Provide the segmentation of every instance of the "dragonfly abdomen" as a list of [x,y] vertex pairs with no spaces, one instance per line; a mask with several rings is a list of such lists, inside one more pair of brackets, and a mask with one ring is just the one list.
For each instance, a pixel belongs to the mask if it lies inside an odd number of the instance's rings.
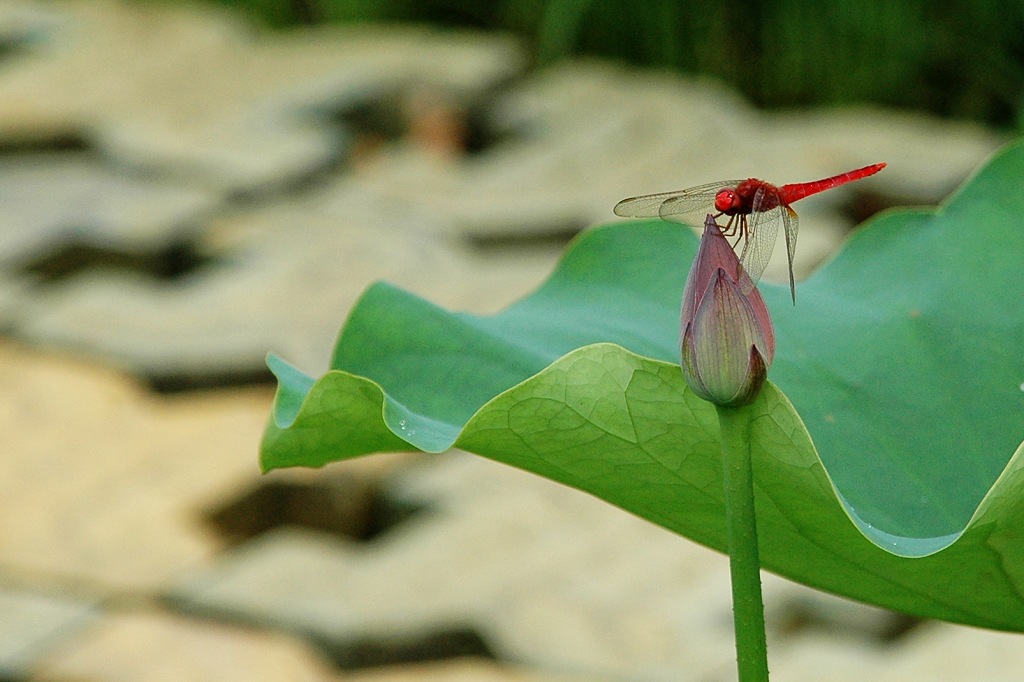
[[786,204],[790,204],[801,199],[847,183],[873,175],[883,169],[887,165],[884,163],[879,163],[816,181],[783,185],[780,189],[782,197]]

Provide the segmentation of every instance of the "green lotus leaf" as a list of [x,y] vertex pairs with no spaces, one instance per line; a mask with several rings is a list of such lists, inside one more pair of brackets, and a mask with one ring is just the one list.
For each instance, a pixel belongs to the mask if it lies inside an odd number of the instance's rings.
[[[764,283],[759,287],[774,316],[778,346],[768,385],[755,405],[752,446],[761,555],[765,568],[809,585],[907,613],[1000,629],[1024,631],[1024,503],[1021,447],[1024,419],[1024,144],[1014,144],[1001,151],[938,210],[898,210],[878,215],[854,234],[837,256],[798,286],[795,308],[785,286]],[[268,361],[280,385],[261,449],[262,467],[312,466],[379,451],[464,449],[568,484],[717,550],[726,548],[718,427],[714,408],[688,391],[678,366],[678,307],[697,239],[689,230],[658,221],[632,221],[590,229],[574,242],[549,280],[535,293],[491,317],[448,312],[386,284],[373,285],[354,308],[339,338],[330,371],[316,381],[273,355]]]

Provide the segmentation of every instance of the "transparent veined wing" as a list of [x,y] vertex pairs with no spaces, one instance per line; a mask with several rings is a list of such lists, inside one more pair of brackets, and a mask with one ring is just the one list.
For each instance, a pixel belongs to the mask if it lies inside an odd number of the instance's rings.
[[780,225],[783,226],[786,239],[791,291],[795,303],[795,286],[792,269],[795,252],[798,223],[797,214],[782,201],[777,191],[767,188],[760,188],[755,195],[752,204],[752,210],[749,216],[739,216],[747,221],[736,246],[740,248],[740,261],[751,282],[743,284],[751,288],[756,285],[770,260],[778,234]]
[[787,205],[785,207],[786,213],[783,217],[783,223],[785,230],[790,285],[792,300],[795,306],[795,281],[793,268],[798,230],[798,217],[795,211]]
[[613,209],[615,214],[624,217],[659,217],[668,221],[697,225],[702,224],[707,213],[715,214],[714,199],[718,192],[725,187],[736,186],[740,181],[729,180],[710,183],[682,190],[633,197],[620,201]]

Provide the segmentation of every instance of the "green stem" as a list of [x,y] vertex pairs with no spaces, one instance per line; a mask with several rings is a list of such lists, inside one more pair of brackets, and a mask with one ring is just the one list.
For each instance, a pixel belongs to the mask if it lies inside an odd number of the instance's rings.
[[737,654],[738,678],[740,682],[766,682],[769,678],[768,673],[763,604],[760,576],[750,445],[751,407],[727,407],[717,406],[722,444],[727,526]]

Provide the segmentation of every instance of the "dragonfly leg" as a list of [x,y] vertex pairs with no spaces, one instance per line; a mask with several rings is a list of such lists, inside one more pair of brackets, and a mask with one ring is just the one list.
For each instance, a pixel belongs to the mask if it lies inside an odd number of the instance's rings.
[[731,244],[734,249],[738,246],[741,241],[746,245],[748,238],[748,230],[745,216],[731,216],[729,223],[729,230],[723,233],[728,237],[735,237],[735,240]]
[[[722,231],[723,236],[727,237],[731,237],[735,235],[739,227],[739,224],[735,215],[729,217],[729,219],[724,227]],[[724,214],[720,213],[714,216],[716,219]]]

